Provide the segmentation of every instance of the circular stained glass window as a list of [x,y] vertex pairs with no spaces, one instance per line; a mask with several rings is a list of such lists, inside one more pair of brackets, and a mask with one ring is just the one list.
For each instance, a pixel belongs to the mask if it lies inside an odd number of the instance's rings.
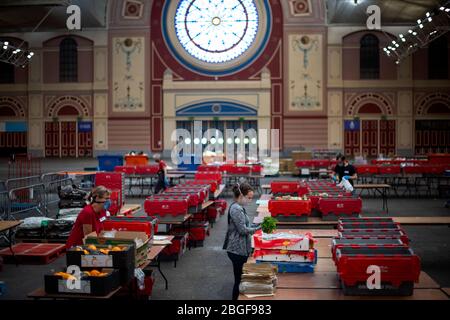
[[235,59],[240,56],[251,46],[255,39],[258,31],[259,22],[258,11],[253,0],[181,0],[177,8],[175,14],[175,30],[177,38],[184,49],[192,56],[202,61],[209,63],[224,63]]

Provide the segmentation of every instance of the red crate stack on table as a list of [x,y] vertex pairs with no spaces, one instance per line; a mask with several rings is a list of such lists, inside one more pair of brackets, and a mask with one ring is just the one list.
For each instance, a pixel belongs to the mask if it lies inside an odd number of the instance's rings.
[[421,270],[420,259],[409,246],[409,240],[399,224],[388,218],[356,218],[352,219],[341,219],[338,223],[339,237],[332,239],[332,256],[336,266],[343,290],[345,295],[400,295],[407,296],[413,294],[414,284],[418,282]]
[[99,186],[101,185],[111,190],[112,192],[111,196],[111,200],[112,204],[109,211],[113,216],[120,212],[120,208],[121,209],[125,202],[125,180],[123,172],[97,172],[95,175],[95,186]]
[[281,196],[283,197],[275,197],[268,202],[268,208],[270,213],[272,217],[280,218],[287,217],[295,217],[299,220],[306,220],[311,213],[311,200],[305,196],[301,197]]
[[144,202],[144,209],[148,216],[155,217],[159,219],[167,217],[170,218],[178,218],[183,219],[189,212],[189,199],[185,196],[180,197],[174,196],[166,195],[160,194],[162,195],[154,195],[147,198]]

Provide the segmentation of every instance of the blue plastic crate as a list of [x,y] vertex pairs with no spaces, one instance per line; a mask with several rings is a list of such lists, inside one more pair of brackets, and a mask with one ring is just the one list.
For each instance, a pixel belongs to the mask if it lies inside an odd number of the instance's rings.
[[317,263],[317,250],[315,250],[315,258],[313,262],[291,262],[269,261],[264,261],[256,260],[256,263],[269,263],[278,267],[278,272],[281,273],[313,273],[315,267]]
[[0,297],[6,294],[6,284],[2,281],[0,281]]
[[99,164],[98,169],[101,171],[114,171],[115,166],[122,166],[123,164],[123,156],[121,155],[101,155],[97,156]]

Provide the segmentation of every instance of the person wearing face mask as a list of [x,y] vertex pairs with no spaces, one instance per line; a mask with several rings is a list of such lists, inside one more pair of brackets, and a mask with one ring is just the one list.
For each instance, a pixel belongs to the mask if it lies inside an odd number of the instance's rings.
[[234,185],[233,190],[234,199],[233,203],[230,205],[228,213],[228,227],[223,248],[227,253],[233,265],[234,277],[235,282],[233,287],[232,298],[233,300],[237,300],[239,293],[239,286],[241,279],[243,266],[251,253],[251,235],[262,227],[251,223],[244,207],[252,201],[254,192],[251,186],[247,183]]
[[66,248],[69,249],[75,246],[83,244],[83,240],[85,236],[94,231],[98,234],[103,230],[103,223],[109,214],[108,210],[111,205],[110,194],[112,192],[103,186],[96,186],[91,192],[88,197],[89,204],[85,206],[78,216],[74,224],[73,228],[66,244]]

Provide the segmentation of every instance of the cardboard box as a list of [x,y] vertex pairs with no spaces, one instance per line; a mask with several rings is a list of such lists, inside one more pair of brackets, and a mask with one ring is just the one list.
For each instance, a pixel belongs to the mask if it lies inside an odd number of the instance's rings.
[[292,151],[291,153],[291,157],[294,161],[295,162],[297,160],[308,160],[312,159],[312,153],[309,151]]
[[119,271],[114,269],[102,269],[101,272],[107,272],[108,275],[101,277],[94,277],[90,276],[80,278],[80,287],[70,288],[71,282],[58,275],[48,274],[44,276],[45,287],[45,291],[50,294],[64,293],[73,294],[81,294],[99,296],[106,296],[114,290],[118,288],[120,284],[119,279]]
[[87,235],[84,240],[85,244],[113,245],[134,245],[136,249],[135,256],[135,263],[136,267],[140,266],[147,260],[147,256],[152,244],[153,240],[149,238],[145,232],[117,231],[103,231],[98,235],[94,232]]
[[[100,268],[111,268],[118,269],[120,273],[120,280],[121,284],[127,284],[134,277],[135,261],[135,247],[132,245],[126,245],[124,250],[120,251],[111,251],[107,254],[103,254],[98,250],[103,249],[111,249],[112,246],[97,245],[97,251],[90,251],[90,254],[86,254],[82,251],[78,251],[74,248],[67,250],[66,257],[66,262],[68,266],[73,265],[77,265],[83,270],[90,270]],[[80,246],[84,249],[87,249],[87,246]]]

